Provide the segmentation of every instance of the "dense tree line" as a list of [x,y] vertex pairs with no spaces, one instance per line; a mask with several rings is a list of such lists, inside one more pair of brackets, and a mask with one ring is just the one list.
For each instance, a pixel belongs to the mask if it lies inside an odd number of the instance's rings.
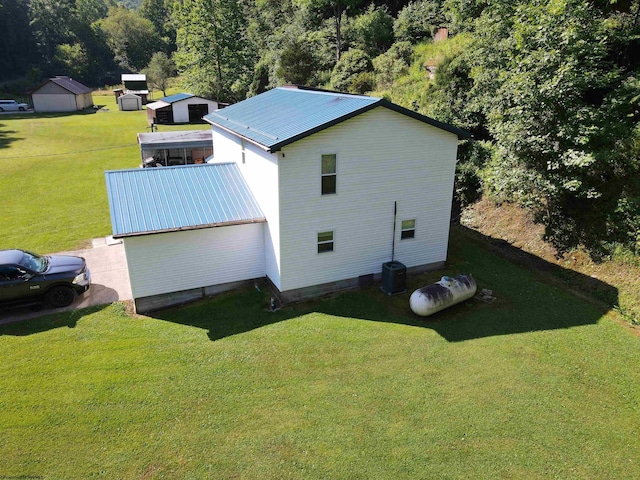
[[[484,193],[498,202],[514,202],[531,209],[546,229],[546,237],[562,252],[584,244],[596,255],[607,255],[620,246],[637,254],[640,249],[640,79],[640,0],[426,0],[383,2],[355,0],[150,0],[119,2],[112,0],[0,0],[0,81],[21,78],[32,82],[53,74],[69,74],[92,86],[118,82],[120,72],[146,69],[156,88],[166,89],[166,78],[178,67],[184,88],[195,93],[231,103],[284,83],[302,84],[351,92],[383,95],[404,106],[471,130],[476,139],[461,145],[455,197],[462,203],[471,202]],[[433,36],[438,27],[448,27],[450,39],[434,45]],[[431,79],[424,66],[437,72]]]
[[[116,83],[120,72],[138,71],[147,66],[153,54],[162,51],[170,55],[175,47],[175,34],[160,27],[170,25],[169,0],[144,0],[137,10],[133,10],[114,0],[0,0],[0,81],[12,81],[19,86],[31,87],[43,78],[54,75],[69,75],[92,86]],[[163,17],[158,15],[157,4],[165,8]],[[153,22],[158,18],[164,18],[166,23],[159,25]]]

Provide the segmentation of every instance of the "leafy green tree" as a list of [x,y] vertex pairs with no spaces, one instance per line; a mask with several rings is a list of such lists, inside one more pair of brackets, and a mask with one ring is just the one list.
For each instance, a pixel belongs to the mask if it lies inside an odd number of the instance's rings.
[[152,23],[147,19],[143,18],[135,11],[120,7],[110,8],[107,17],[98,21],[98,25],[106,37],[106,40],[114,55],[115,60],[124,68],[139,71],[149,63],[154,52],[162,50],[163,44]]
[[176,67],[172,59],[171,59],[163,52],[156,52],[152,57],[147,67],[143,71],[146,75],[148,81],[152,87],[161,90],[166,97],[166,90],[170,79],[176,75]]
[[358,91],[358,87],[363,81],[361,74],[374,71],[371,59],[364,51],[357,49],[350,49],[342,55],[341,59],[334,67],[331,77],[331,85],[335,90],[356,93],[364,93]]
[[78,43],[71,44],[73,45],[66,44],[58,45],[56,49],[55,59],[57,65],[61,66],[65,74],[69,75],[75,78],[79,78],[84,79],[86,75],[86,69],[89,63],[87,59],[87,55],[82,45]]
[[112,0],[76,0],[75,3],[76,16],[79,22],[86,26],[90,26],[93,23],[107,16],[108,14],[109,6],[115,6]]
[[297,0],[298,5],[308,8],[324,17],[333,19],[335,31],[335,43],[336,63],[340,60],[342,52],[342,26],[343,18],[346,12],[355,8],[362,4],[362,0]]
[[66,43],[74,42],[74,35],[72,25],[74,20],[75,4],[74,0],[31,0],[29,3],[29,10],[31,27],[44,63],[49,65],[53,60],[55,56],[57,46]]
[[358,34],[358,39],[359,47],[371,56],[376,56],[385,51],[392,45],[394,39],[393,26],[394,20],[388,13],[386,7],[377,7],[372,3],[366,11],[355,19],[355,28]]
[[303,39],[295,39],[285,44],[282,49],[277,70],[278,76],[286,83],[290,83],[300,85],[307,85],[313,74],[315,67],[314,56],[309,44]]
[[398,16],[394,23],[393,28],[396,40],[401,41],[407,41],[415,44],[425,39],[432,37],[437,27],[444,24],[444,16],[441,5],[441,0],[420,0],[409,4],[399,12]]
[[31,66],[40,63],[40,56],[35,43],[30,24],[28,0],[0,0],[0,80],[5,80],[21,76],[27,72]]
[[[621,10],[599,9],[582,0],[496,2],[486,7],[473,22],[474,41],[459,57],[439,64],[433,102],[443,106],[487,140],[483,163],[479,169],[484,191],[499,201],[515,201],[531,209],[545,228],[545,235],[562,253],[579,245],[586,245],[594,255],[605,254],[618,241],[632,248],[637,239],[640,190],[638,158],[633,155],[640,116],[640,91],[637,76],[640,71],[640,59],[628,55],[630,45],[639,48],[636,10],[622,5]],[[482,156],[478,150],[470,149],[462,154]],[[469,156],[460,163],[473,161]]]
[[156,31],[160,37],[164,38],[168,46],[168,50],[175,50],[176,30],[172,22],[173,0],[143,0],[139,10],[140,15],[152,22]]
[[246,16],[241,4],[233,0],[184,0],[176,9],[175,14],[178,22],[176,63],[183,73],[184,85],[197,94],[231,102],[244,98],[250,84],[254,55],[245,36],[247,24]]
[[412,44],[406,42],[397,42],[393,44],[389,50],[373,59],[373,65],[376,76],[377,88],[383,90],[391,88],[395,79],[407,74],[410,66],[411,58],[413,51]]

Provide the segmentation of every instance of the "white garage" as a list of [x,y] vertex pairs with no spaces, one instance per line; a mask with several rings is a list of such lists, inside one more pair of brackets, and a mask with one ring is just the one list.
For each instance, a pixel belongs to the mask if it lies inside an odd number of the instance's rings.
[[36,112],[69,112],[82,110],[93,106],[92,91],[91,89],[67,76],[56,76],[48,80],[31,93],[33,105]]
[[221,104],[214,100],[210,100],[187,93],[180,93],[168,96],[147,105],[147,115],[149,123],[164,124],[197,123],[204,123],[203,117],[217,109],[222,108],[227,104]]
[[235,163],[227,163],[112,171],[105,172],[114,238],[123,239],[136,311],[142,313],[192,300],[235,288],[242,284],[265,276],[264,227],[265,217]]

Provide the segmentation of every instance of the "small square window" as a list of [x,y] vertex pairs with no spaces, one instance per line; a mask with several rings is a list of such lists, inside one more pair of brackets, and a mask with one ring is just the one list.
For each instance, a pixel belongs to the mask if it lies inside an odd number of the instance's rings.
[[402,240],[406,239],[410,239],[415,237],[415,220],[403,220],[401,224],[401,238]]
[[327,154],[321,156],[321,187],[322,195],[331,194],[335,194],[337,185],[337,171],[336,166],[337,162],[335,154]]
[[325,232],[321,232],[317,234],[317,252],[320,253],[329,252],[333,251],[334,247],[334,235],[333,231],[329,231]]

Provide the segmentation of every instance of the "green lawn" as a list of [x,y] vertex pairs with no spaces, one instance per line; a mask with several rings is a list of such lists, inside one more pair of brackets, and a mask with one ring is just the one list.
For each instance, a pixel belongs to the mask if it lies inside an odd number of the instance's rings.
[[[93,238],[111,234],[111,228],[104,176],[105,170],[137,167],[141,163],[136,133],[147,131],[146,111],[119,112],[113,96],[94,96],[95,105],[105,105],[108,110],[95,113],[6,115],[0,116],[0,164],[2,171],[0,178],[0,248],[24,248],[39,252],[48,252],[75,249],[85,245]],[[161,131],[208,128],[207,124],[183,126],[160,127]]]
[[[480,237],[454,229],[448,270],[411,280],[410,289],[438,280],[439,275],[472,272],[482,288],[493,289],[496,303],[467,302],[425,321],[410,314],[407,295],[386,297],[375,286],[271,313],[266,311],[270,295],[251,289],[145,317],[128,315],[121,304],[54,315],[0,327],[0,478],[113,479],[291,478],[295,479],[538,478],[640,478],[640,461],[635,450],[640,432],[640,350],[637,335],[611,315],[555,285],[559,282],[581,284],[584,297],[616,298],[617,289],[600,281],[546,265],[542,277],[533,258],[518,259],[528,268],[519,267],[494,253]],[[0,248],[17,246],[43,252],[72,249],[111,232],[103,170],[138,167],[139,156],[135,133],[147,130],[145,112],[118,112],[112,95],[93,98],[109,110],[90,114],[0,116]]]
[[473,272],[481,288],[493,288],[498,301],[491,305],[473,301],[445,311],[431,321],[413,317],[408,308],[408,294],[389,298],[374,287],[271,313],[265,310],[269,295],[250,290],[143,317],[128,316],[121,304],[53,316],[0,327],[0,476],[36,476],[47,479],[134,478],[200,479],[205,478],[281,479],[550,478],[640,478],[640,462],[636,450],[640,426],[640,350],[637,336],[595,307],[542,281],[535,275],[494,255],[455,231],[449,270],[411,280],[411,288],[437,279],[442,273]]

